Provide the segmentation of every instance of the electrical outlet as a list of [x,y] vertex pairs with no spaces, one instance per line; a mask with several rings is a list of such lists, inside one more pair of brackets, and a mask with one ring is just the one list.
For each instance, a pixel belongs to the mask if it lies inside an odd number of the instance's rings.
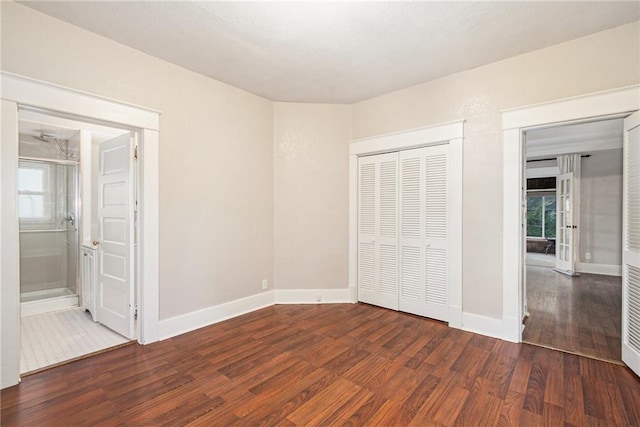
[[321,302],[322,300],[322,295],[320,294],[316,294],[316,300],[317,302]]
[[585,254],[585,258],[586,260],[590,260],[591,258],[591,254],[590,252],[586,252]]
[[263,290],[268,289],[268,283],[267,279],[263,279],[262,282],[262,288]]

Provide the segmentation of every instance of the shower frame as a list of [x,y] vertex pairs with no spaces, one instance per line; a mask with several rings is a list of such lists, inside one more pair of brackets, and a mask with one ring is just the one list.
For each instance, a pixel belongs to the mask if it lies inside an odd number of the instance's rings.
[[[82,178],[81,159],[77,160],[71,160],[18,155],[18,161],[25,161],[49,164],[75,166],[74,189],[73,202],[74,206],[73,213],[75,217],[75,226],[73,243],[75,263],[75,284],[75,303],[72,295],[61,297],[57,296],[29,301],[25,302],[21,301],[21,316],[46,312],[63,308],[76,306],[80,305],[82,300],[81,271],[81,261],[80,256],[81,252],[82,218],[82,197],[81,192]],[[69,232],[68,228],[61,229],[33,230],[19,230],[19,233]],[[22,250],[20,246],[19,250],[20,254]],[[67,288],[69,284],[67,278]]]

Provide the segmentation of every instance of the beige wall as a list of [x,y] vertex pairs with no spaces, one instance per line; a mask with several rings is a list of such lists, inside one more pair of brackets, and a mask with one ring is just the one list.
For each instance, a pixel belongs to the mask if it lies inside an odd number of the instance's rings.
[[274,108],[274,269],[276,289],[313,289],[346,288],[348,281],[348,142],[351,137],[351,123],[350,106],[288,103],[275,103]]
[[592,35],[388,94],[353,105],[353,137],[358,138],[437,123],[465,119],[463,218],[463,311],[499,319],[502,315],[502,155],[501,110],[546,101],[640,83],[640,23],[636,22]]
[[167,318],[260,292],[262,278],[273,280],[272,102],[168,63],[12,2],[2,2],[1,65],[3,70],[160,110],[160,266],[160,319]]
[[[598,264],[622,266],[622,212],[623,182],[622,178],[623,166],[622,149],[600,151],[591,152],[591,157],[582,159],[581,164],[580,189],[580,219],[579,262],[585,264]],[[588,251],[591,255],[591,260],[585,258]]]

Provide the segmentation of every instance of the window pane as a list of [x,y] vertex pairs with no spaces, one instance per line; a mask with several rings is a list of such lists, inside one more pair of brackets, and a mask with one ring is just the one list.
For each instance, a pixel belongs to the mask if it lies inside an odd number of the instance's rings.
[[527,236],[534,237],[542,237],[542,209],[543,205],[542,200],[544,199],[540,196],[530,195],[527,198]]
[[43,179],[44,175],[42,169],[24,168],[19,168],[18,173],[18,187],[19,191],[43,192]]
[[545,222],[545,231],[544,233],[546,238],[556,238],[556,198],[551,196],[544,196]]
[[18,210],[20,218],[44,218],[44,195],[28,195],[20,194],[18,200]]

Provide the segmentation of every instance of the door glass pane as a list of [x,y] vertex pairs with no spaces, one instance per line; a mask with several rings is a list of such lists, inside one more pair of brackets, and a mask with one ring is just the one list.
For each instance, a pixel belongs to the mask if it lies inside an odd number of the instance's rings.
[[544,234],[546,238],[556,238],[556,198],[552,196],[547,196],[549,197],[544,197],[544,207],[545,213],[544,217],[545,225],[544,229]]
[[543,199],[541,196],[529,195],[527,198],[527,235],[530,237],[543,237],[542,231]]

